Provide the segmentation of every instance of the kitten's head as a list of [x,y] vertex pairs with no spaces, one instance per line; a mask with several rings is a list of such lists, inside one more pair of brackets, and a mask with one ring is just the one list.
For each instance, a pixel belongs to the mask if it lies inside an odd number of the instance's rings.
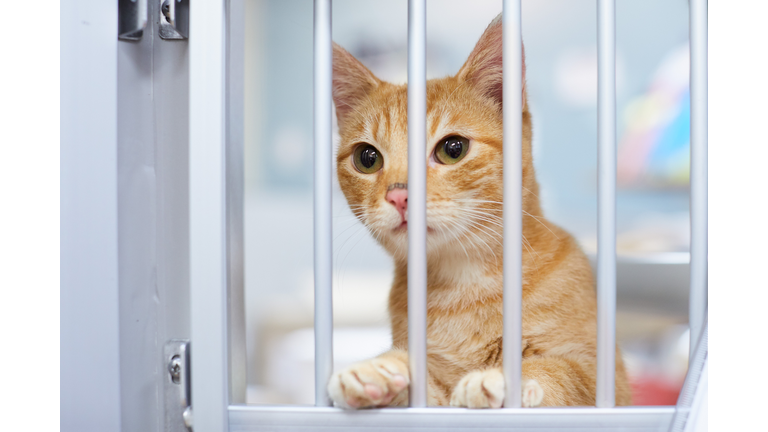
[[[489,25],[466,62],[456,76],[430,80],[427,84],[427,148],[424,155],[427,168],[427,240],[428,254],[455,252],[495,259],[501,245],[502,171],[502,26],[500,15]],[[333,72],[333,94],[339,127],[340,141],[337,157],[337,172],[340,185],[354,214],[363,222],[382,245],[399,261],[407,257],[407,184],[408,180],[407,87],[381,81],[347,51],[334,43]],[[523,208],[538,209],[530,150],[531,126],[523,83]]]

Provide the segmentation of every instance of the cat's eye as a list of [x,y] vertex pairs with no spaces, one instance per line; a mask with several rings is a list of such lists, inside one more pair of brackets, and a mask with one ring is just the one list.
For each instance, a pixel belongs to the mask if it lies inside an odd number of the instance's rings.
[[469,148],[469,140],[459,136],[449,136],[451,137],[444,138],[437,146],[435,150],[435,157],[437,161],[443,164],[455,164],[465,157]]
[[360,173],[371,174],[377,172],[383,167],[383,157],[379,151],[372,145],[364,143],[357,146],[353,155],[353,161],[354,165]]

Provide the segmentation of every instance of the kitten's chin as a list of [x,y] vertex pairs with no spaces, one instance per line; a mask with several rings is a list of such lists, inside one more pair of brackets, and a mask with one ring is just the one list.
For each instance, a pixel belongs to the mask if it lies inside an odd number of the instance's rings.
[[[397,233],[407,233],[408,225],[407,221],[403,221],[401,224],[391,230],[394,232]],[[435,230],[431,227],[427,226],[427,233],[433,233]]]

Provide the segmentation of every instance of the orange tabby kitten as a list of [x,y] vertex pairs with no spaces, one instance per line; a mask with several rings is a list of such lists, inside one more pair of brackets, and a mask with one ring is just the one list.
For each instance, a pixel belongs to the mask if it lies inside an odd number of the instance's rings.
[[[501,408],[506,393],[501,367],[502,349],[502,90],[502,26],[500,16],[491,23],[457,75],[427,82],[427,169],[428,331],[428,405],[448,405],[475,408]],[[378,357],[349,367],[333,375],[327,389],[336,405],[347,408],[407,405],[409,380],[407,334],[407,86],[383,82],[340,46],[334,44],[333,89],[340,135],[337,165],[339,182],[352,210],[395,260],[396,268],[389,303],[394,348]],[[522,367],[523,406],[594,405],[596,373],[596,295],[589,261],[570,235],[542,217],[531,152],[531,118],[523,86],[523,344]],[[616,399],[618,406],[632,403],[621,355],[617,351],[616,376]]]

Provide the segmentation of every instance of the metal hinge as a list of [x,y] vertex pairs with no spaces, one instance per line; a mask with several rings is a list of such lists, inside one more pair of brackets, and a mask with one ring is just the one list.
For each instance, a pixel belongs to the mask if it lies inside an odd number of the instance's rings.
[[[158,34],[163,40],[184,40],[189,38],[189,0],[152,0],[155,5],[159,24]],[[140,41],[148,22],[148,0],[118,0],[118,40]]]
[[191,386],[190,380],[191,374],[189,341],[175,339],[167,342],[164,351],[164,368],[166,372],[164,381],[165,409],[165,432],[187,432],[192,431]]
[[160,4],[160,19],[159,34],[162,39],[171,40],[187,39],[189,36],[189,0],[158,0]]
[[148,15],[147,10],[147,0],[118,0],[118,40],[138,41],[142,38],[144,29],[147,24]]

